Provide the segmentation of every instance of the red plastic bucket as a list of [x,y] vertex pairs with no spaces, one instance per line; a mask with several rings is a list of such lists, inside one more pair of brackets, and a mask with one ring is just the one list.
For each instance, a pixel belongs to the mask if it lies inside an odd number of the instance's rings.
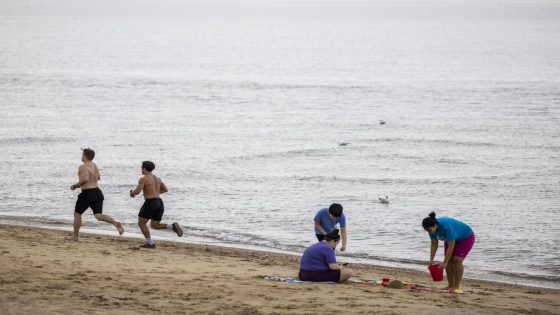
[[432,277],[433,281],[442,281],[443,279],[443,273],[444,269],[439,268],[439,264],[433,264],[428,266],[428,268]]

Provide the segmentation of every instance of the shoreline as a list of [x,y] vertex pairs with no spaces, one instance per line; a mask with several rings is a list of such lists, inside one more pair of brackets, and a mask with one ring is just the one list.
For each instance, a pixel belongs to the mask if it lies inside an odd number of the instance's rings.
[[[103,314],[109,312],[113,314],[158,313],[197,314],[315,314],[320,307],[324,312],[404,314],[437,312],[447,314],[467,311],[482,314],[514,314],[523,313],[558,314],[560,290],[533,287],[482,280],[465,279],[462,288],[467,294],[455,295],[399,289],[392,289],[377,285],[335,284],[337,285],[287,283],[264,280],[265,275],[292,277],[297,275],[299,256],[211,245],[158,241],[156,250],[137,249],[142,242],[135,238],[83,233],[79,242],[63,241],[66,231],[0,224],[0,314],[25,314],[39,310],[44,314]],[[359,278],[379,280],[383,277],[433,286],[429,273],[405,269],[351,263],[350,267]],[[338,303],[332,303],[334,295]]]
[[[260,251],[268,253],[274,253],[297,256],[302,256],[299,252],[268,247],[260,245],[224,241],[200,236],[189,236],[182,238],[164,236],[165,232],[161,232],[152,230],[154,240],[182,244],[204,245],[221,247],[244,250]],[[550,283],[553,282],[541,278],[547,276],[538,276],[521,274],[519,275],[503,275],[504,280],[496,279],[494,274],[494,279],[484,279],[485,275],[480,274],[473,277],[468,275],[463,279],[487,281],[518,286],[547,289],[560,290],[560,288]],[[406,271],[413,271],[424,273],[425,271],[420,264],[398,262],[389,260],[380,260],[371,258],[341,255],[337,251],[337,259],[341,261],[352,263],[354,265],[359,265],[372,266],[378,268],[396,269]],[[72,230],[71,221],[69,226],[65,223],[61,222],[51,225],[33,225],[29,226],[17,223],[10,222],[6,223],[0,220],[0,225],[28,227],[68,232]],[[86,228],[82,227],[81,233],[94,235],[115,236],[113,228]],[[133,239],[143,239],[143,236],[139,232],[128,232],[130,227],[137,227],[135,226],[127,226],[127,231],[125,237]],[[517,282],[528,282],[521,284]]]

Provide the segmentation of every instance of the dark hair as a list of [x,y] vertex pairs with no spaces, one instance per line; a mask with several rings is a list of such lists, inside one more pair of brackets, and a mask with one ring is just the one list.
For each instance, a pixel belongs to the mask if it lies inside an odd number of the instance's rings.
[[335,217],[339,217],[342,215],[343,211],[343,206],[337,203],[333,203],[329,208],[329,213]]
[[335,240],[334,241],[340,240],[339,230],[337,229],[335,229],[331,232],[326,234],[325,239],[327,241]]
[[86,149],[82,149],[83,153],[84,156],[89,160],[93,160],[95,156],[95,154],[94,150],[87,148]]
[[155,164],[153,162],[149,161],[143,161],[142,164],[142,168],[143,168],[150,172],[154,170],[155,168]]
[[435,212],[432,211],[429,215],[429,216],[423,219],[422,224],[423,228],[425,229],[433,227],[438,223]]

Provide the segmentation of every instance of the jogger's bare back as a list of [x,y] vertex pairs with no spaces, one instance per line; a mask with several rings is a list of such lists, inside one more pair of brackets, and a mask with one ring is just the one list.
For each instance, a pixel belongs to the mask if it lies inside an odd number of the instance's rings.
[[98,168],[96,164],[92,162],[85,162],[84,164],[79,167],[79,170],[78,175],[81,179],[83,175],[86,179],[87,177],[87,182],[83,185],[81,187],[82,190],[96,188],[98,187],[98,182],[100,179],[100,173]]
[[143,194],[145,199],[159,198],[161,192],[162,184],[164,185],[160,178],[152,174],[146,174],[142,179],[144,183],[143,188]]

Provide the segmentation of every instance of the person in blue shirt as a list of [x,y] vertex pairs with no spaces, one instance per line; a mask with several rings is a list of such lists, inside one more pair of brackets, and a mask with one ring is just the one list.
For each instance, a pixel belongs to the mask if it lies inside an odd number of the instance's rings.
[[346,218],[344,214],[342,205],[336,203],[332,203],[329,208],[323,208],[317,212],[314,218],[315,233],[318,240],[321,241],[325,239],[325,235],[335,230],[337,224],[341,225],[340,226],[340,230],[342,238],[342,245],[340,249],[342,251],[346,250],[347,241]]
[[443,288],[449,290],[459,290],[460,283],[462,279],[464,269],[463,262],[475,243],[475,234],[470,226],[462,222],[452,218],[444,217],[437,219],[435,212],[431,212],[422,222],[422,226],[429,234],[431,240],[430,265],[434,264],[434,258],[438,248],[439,240],[444,241],[444,250],[445,256],[443,262],[439,263],[439,268],[445,268],[448,281],[448,287]]
[[324,240],[321,241],[312,245],[304,251],[300,265],[300,270],[298,276],[301,281],[327,282],[342,282],[347,280],[353,275],[352,271],[337,264],[336,260],[335,249],[340,241],[339,229],[334,229],[334,230],[326,234]]

